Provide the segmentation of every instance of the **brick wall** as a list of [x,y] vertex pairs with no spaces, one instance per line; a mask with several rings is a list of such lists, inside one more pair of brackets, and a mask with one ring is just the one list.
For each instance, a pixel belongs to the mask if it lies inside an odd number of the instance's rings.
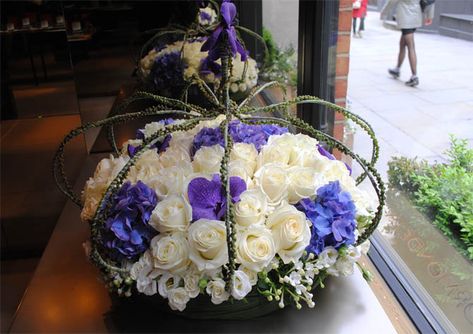
[[[343,107],[346,107],[347,88],[347,84],[349,68],[349,55],[351,36],[352,8],[352,0],[339,0],[339,16],[337,50],[335,88],[335,103]],[[334,128],[334,137],[343,141],[344,133],[344,119],[343,115],[337,113],[335,117]],[[341,158],[340,152],[336,151],[334,153],[337,158]]]

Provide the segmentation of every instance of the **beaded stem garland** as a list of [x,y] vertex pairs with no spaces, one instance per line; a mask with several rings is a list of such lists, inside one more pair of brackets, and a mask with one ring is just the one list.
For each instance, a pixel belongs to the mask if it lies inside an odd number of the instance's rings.
[[[215,92],[196,75],[193,82],[212,107],[205,108],[183,101],[139,91],[126,101],[114,115],[98,122],[89,123],[70,132],[62,142],[54,158],[54,176],[59,187],[76,205],[83,209],[84,203],[73,191],[64,170],[64,153],[66,144],[74,138],[93,128],[107,126],[111,145],[119,153],[113,133],[113,126],[144,117],[173,117],[174,121],[162,123],[146,133],[133,150],[118,155],[122,162],[100,193],[100,199],[86,220],[90,223],[91,237],[88,253],[91,260],[101,271],[110,289],[121,295],[129,296],[139,292],[146,295],[158,294],[168,299],[170,307],[192,317],[248,318],[273,310],[263,304],[282,306],[293,304],[299,309],[303,300],[310,307],[314,306],[312,289],[322,285],[326,276],[350,274],[359,255],[359,248],[375,230],[382,216],[385,190],[381,177],[374,167],[379,149],[373,130],[367,122],[344,108],[312,96],[304,96],[263,107],[253,107],[249,103],[265,89],[280,85],[274,81],[254,88],[240,104],[230,99],[228,75],[231,71],[234,41],[228,40],[239,36],[225,33],[233,28],[234,15],[227,19],[212,53],[212,61],[221,60],[222,83]],[[367,177],[378,198],[378,203],[366,215],[344,185],[349,177],[344,165],[335,161],[328,165],[342,169],[343,178],[329,176],[330,170],[322,171],[324,181],[308,190],[304,186],[281,200],[278,191],[268,195],[261,180],[268,169],[283,176],[291,170],[272,160],[269,150],[280,141],[296,139],[315,146],[306,154],[316,154],[319,162],[328,163],[333,157],[327,158],[328,153],[320,154],[315,143],[321,141],[347,155],[360,165],[363,171],[356,181],[357,186]],[[130,176],[148,155],[160,157],[156,149],[167,137],[173,143],[173,134],[201,133],[202,143],[185,154],[194,154],[191,164],[198,165],[198,155],[205,151],[222,152],[216,169],[203,171],[209,176],[189,176],[188,185],[180,196],[162,194],[151,184]],[[360,126],[371,137],[373,149],[370,161],[363,159],[338,140],[288,113],[288,108],[299,104],[318,104],[340,113]],[[193,220],[191,210],[200,210],[190,190],[203,184],[220,186],[222,196],[212,209],[223,214],[222,221],[197,219],[208,211],[195,211]],[[232,166],[237,145],[253,150],[258,158],[258,169],[250,179],[243,182],[243,176],[235,178]],[[188,245],[198,242],[191,237],[196,230],[224,235],[225,246],[204,254],[205,259],[196,258],[196,249]],[[188,216],[177,227],[164,224],[159,206],[165,206],[164,202],[175,200]],[[249,202],[262,198],[262,213],[249,223],[241,213],[243,202]],[[252,139],[235,137],[235,127],[254,132],[263,145],[253,146]],[[255,252],[273,254],[258,260],[244,258],[253,241],[260,240]],[[129,105],[144,100],[155,103],[141,112],[123,113]],[[187,251],[191,252],[178,257],[179,261],[165,264],[162,254]],[[200,299],[188,304],[189,300],[201,294],[210,294],[212,305],[198,304]],[[222,5],[223,11],[232,13],[234,5],[226,0]],[[286,127],[295,128],[306,135],[294,135],[287,133]],[[284,237],[294,235],[298,238],[290,242]],[[316,177],[311,167],[303,170]],[[236,181],[244,187],[235,192]],[[283,116],[276,118],[271,116],[275,111]],[[296,159],[305,159],[304,153]],[[266,153],[270,162],[264,162]],[[247,298],[247,307],[241,300]],[[183,166],[172,165],[176,170]],[[163,244],[167,247],[161,254]],[[226,303],[231,298],[234,304]]]

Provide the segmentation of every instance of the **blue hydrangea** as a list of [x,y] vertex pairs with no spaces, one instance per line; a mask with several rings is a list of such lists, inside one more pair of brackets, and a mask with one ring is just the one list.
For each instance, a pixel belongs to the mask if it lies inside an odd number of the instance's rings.
[[337,249],[344,245],[350,245],[355,243],[356,218],[355,220],[356,208],[350,194],[342,190],[339,181],[334,181],[318,189],[316,199],[312,200],[308,198],[303,199],[296,205],[297,209],[305,213],[307,217],[312,223],[312,235],[310,244],[307,248],[308,251],[318,255],[328,246],[332,246]]
[[116,260],[129,259],[135,259],[149,248],[150,240],[158,233],[148,224],[152,212],[158,201],[155,191],[139,180],[134,186],[129,182],[124,183],[118,192],[114,197],[112,203],[112,208],[109,217],[106,221],[102,235],[105,249],[109,249],[112,258]]

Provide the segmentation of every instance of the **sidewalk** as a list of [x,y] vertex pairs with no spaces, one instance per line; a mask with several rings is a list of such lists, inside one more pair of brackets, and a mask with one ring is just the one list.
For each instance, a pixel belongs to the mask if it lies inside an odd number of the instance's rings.
[[[458,137],[468,139],[473,147],[473,43],[466,41],[432,34],[420,33],[415,34],[416,49],[418,58],[418,75],[421,83],[416,89],[403,85],[410,77],[410,70],[407,55],[401,71],[401,77],[398,81],[389,76],[386,70],[396,64],[400,32],[384,28],[377,12],[369,11],[366,21],[366,31],[361,39],[351,38],[350,69],[348,81],[348,96],[351,103],[351,110],[367,120],[373,127],[379,140],[381,151],[377,168],[386,178],[387,163],[392,156],[418,157],[432,161],[443,161],[443,153],[449,146],[449,134],[454,134]],[[355,135],[355,151],[368,158],[370,150],[369,138],[358,130]]]

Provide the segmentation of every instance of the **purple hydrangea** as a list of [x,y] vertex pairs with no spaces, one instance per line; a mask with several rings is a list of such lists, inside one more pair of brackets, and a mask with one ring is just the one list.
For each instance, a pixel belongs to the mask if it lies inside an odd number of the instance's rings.
[[332,246],[338,249],[343,245],[352,245],[355,241],[356,220],[355,217],[356,209],[349,193],[342,190],[339,181],[334,181],[318,189],[316,199],[312,200],[308,198],[302,199],[296,206],[297,209],[305,213],[307,217],[312,223],[312,235],[310,243],[306,250],[318,255],[328,246]]
[[134,259],[148,249],[151,240],[157,233],[148,223],[152,212],[158,201],[156,193],[149,187],[139,180],[134,186],[129,182],[124,183],[116,195],[114,196],[110,215],[105,224],[102,234],[105,248],[109,249],[113,258],[117,260],[128,259]]
[[[165,136],[165,137],[162,141],[158,141],[150,147],[151,149],[156,148],[159,154],[165,151],[169,146],[172,136],[173,135],[169,134]],[[141,146],[142,145],[136,146],[134,146],[129,144],[127,147],[128,156],[133,157]],[[145,140],[144,129],[138,129],[136,135],[136,139],[140,139]],[[166,126],[167,125],[174,123],[174,119],[170,118],[166,118],[158,122]]]
[[160,56],[155,59],[151,72],[151,77],[155,86],[157,90],[162,91],[170,91],[172,92],[176,89],[180,89],[184,84],[184,70],[187,66],[182,62],[181,57],[181,52],[177,51],[167,53]]
[[[263,145],[265,145],[271,135],[279,135],[288,132],[287,128],[282,127],[275,125],[253,125],[245,124],[239,121],[232,121],[229,126],[229,133],[235,143],[244,143],[253,144],[256,148],[259,151]],[[195,137],[193,143],[193,155],[201,146],[211,146],[219,144],[223,147],[224,145],[224,139],[220,129],[221,128],[203,128]]]
[[[188,194],[189,202],[192,208],[192,217],[193,221],[203,218],[215,220],[220,220],[224,217],[226,209],[226,196],[222,189],[222,185],[219,174],[215,174],[211,180],[201,177],[195,178],[189,183],[188,190]],[[240,200],[240,196],[246,189],[246,183],[240,177],[230,177],[230,194],[232,198],[232,202],[235,203]]]
[[[324,156],[331,160],[336,160],[336,158],[321,145],[319,144],[317,144],[317,148],[319,153]],[[348,172],[349,170],[349,175],[353,174],[352,173],[352,170],[350,166],[346,163],[344,163],[347,168]]]

